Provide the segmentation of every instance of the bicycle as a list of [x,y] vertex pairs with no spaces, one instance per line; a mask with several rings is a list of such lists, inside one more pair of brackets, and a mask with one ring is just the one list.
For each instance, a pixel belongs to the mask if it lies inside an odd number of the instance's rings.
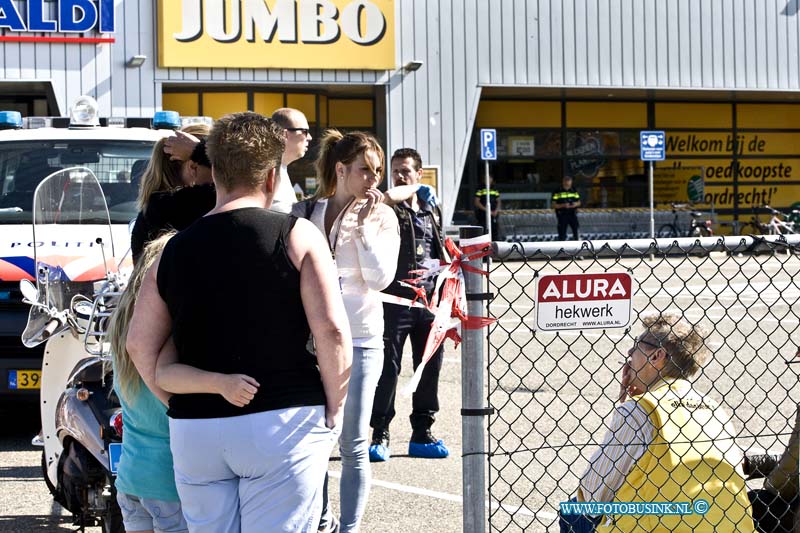
[[[790,220],[790,216],[770,207],[769,205],[765,205],[764,208],[769,210],[772,215],[770,220],[767,226],[769,235],[778,235],[795,234],[795,222]],[[792,211],[792,215],[798,214],[798,210]]]
[[672,212],[674,217],[672,223],[668,223],[661,226],[657,233],[657,237],[662,238],[693,237],[708,237],[713,236],[712,220],[708,219],[702,220],[704,216],[702,212],[696,211],[690,211],[690,217],[691,217],[688,231],[683,231],[679,230],[679,220],[678,211],[690,206],[688,204],[684,204],[672,203]]
[[[771,215],[769,222],[763,223],[758,219],[758,215],[755,208],[753,208],[754,213],[751,221],[743,226],[740,233],[744,235],[778,235],[797,234],[795,221],[790,220],[790,216],[783,213],[775,209],[768,205],[764,205],[763,208],[769,210]],[[793,210],[791,214],[795,216],[800,214],[800,210]]]

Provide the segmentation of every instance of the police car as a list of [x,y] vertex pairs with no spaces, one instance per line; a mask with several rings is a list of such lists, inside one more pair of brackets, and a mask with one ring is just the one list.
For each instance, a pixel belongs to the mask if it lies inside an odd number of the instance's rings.
[[[19,337],[26,324],[29,306],[23,303],[18,283],[22,279],[34,279],[34,244],[32,240],[32,208],[34,189],[43,178],[59,170],[79,166],[91,169],[100,182],[107,202],[112,225],[114,255],[118,262],[128,252],[130,240],[128,226],[137,214],[136,203],[141,176],[150,159],[154,143],[181,126],[181,119],[176,112],[158,112],[152,119],[98,118],[98,104],[92,97],[81,96],[72,106],[69,117],[21,117],[19,112],[0,111],[0,398],[12,396],[36,400],[40,382],[43,346],[32,349],[24,348]],[[78,248],[84,256],[79,267],[87,270],[102,265],[102,256],[95,243],[75,234],[66,242],[39,242],[39,253],[58,253],[58,247]]]

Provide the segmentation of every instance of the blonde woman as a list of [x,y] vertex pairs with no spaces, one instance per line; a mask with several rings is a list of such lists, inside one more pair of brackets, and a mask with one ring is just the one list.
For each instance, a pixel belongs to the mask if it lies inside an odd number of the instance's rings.
[[[113,353],[114,387],[123,409],[124,431],[123,448],[116,481],[117,499],[120,506],[126,531],[131,532],[188,532],[175,485],[169,438],[169,428],[165,405],[145,386],[125,347],[128,329],[137,296],[144,276],[174,232],[170,232],[151,242],[144,250],[130,277],[129,283],[110,322],[109,331]],[[259,385],[247,376],[206,373],[209,380],[218,384],[207,391],[221,394],[233,404],[242,406],[247,404]]]
[[[165,150],[168,143],[168,138],[162,138],[155,144],[151,158],[141,178],[139,196],[137,202],[140,210],[131,235],[131,246],[134,262],[138,261],[145,244],[165,231],[172,229],[182,230],[213,208],[215,200],[215,195],[211,175],[210,162],[197,158],[184,162],[172,159]],[[194,124],[186,127],[182,131],[195,137],[205,138],[209,132],[209,127],[204,124]]]
[[[376,388],[383,366],[383,306],[379,293],[393,281],[396,268],[400,239],[397,219],[392,209],[382,202],[383,194],[377,189],[384,172],[384,153],[377,140],[371,134],[360,132],[343,133],[331,129],[323,135],[316,165],[320,186],[317,198],[296,205],[293,213],[310,219],[326,237],[337,267],[340,285],[353,339],[353,363],[340,440],[342,471],[340,486],[340,532],[357,531],[366,505],[369,490],[370,468],[368,453],[369,420]],[[336,531],[336,522],[331,513],[325,497],[320,531]]]

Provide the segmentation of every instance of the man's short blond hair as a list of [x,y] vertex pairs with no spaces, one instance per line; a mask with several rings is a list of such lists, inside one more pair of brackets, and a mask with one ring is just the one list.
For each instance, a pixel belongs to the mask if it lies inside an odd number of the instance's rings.
[[661,372],[663,377],[674,378],[689,378],[695,376],[710,357],[710,351],[706,344],[706,339],[709,334],[709,329],[699,324],[691,324],[681,313],[672,311],[643,315],[642,320],[645,329],[640,338],[646,342],[665,349],[668,356],[667,361]]
[[263,184],[269,171],[277,167],[280,163],[285,143],[283,130],[272,119],[253,112],[241,112],[224,116],[215,122],[207,140],[206,150],[214,172],[215,183],[227,190],[242,188],[250,190],[256,189]]

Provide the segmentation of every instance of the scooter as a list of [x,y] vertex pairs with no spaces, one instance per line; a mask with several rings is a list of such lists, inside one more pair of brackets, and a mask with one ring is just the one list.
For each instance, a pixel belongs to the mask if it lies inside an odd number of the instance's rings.
[[[113,239],[108,211],[103,192],[97,179],[89,168],[70,168],[51,174],[39,184],[34,194],[33,242],[36,285],[26,279],[20,282],[24,302],[31,305],[27,325],[22,336],[23,345],[30,347],[46,342],[42,369],[40,399],[42,431],[39,437],[43,445],[42,466],[45,481],[55,500],[73,514],[73,522],[82,532],[86,526],[99,526],[107,533],[125,532],[114,486],[115,462],[121,453],[122,415],[119,401],[113,391],[108,344],[105,339],[106,323],[124,287],[125,277],[119,274],[113,258]],[[111,242],[112,260],[107,262],[105,249]]]

